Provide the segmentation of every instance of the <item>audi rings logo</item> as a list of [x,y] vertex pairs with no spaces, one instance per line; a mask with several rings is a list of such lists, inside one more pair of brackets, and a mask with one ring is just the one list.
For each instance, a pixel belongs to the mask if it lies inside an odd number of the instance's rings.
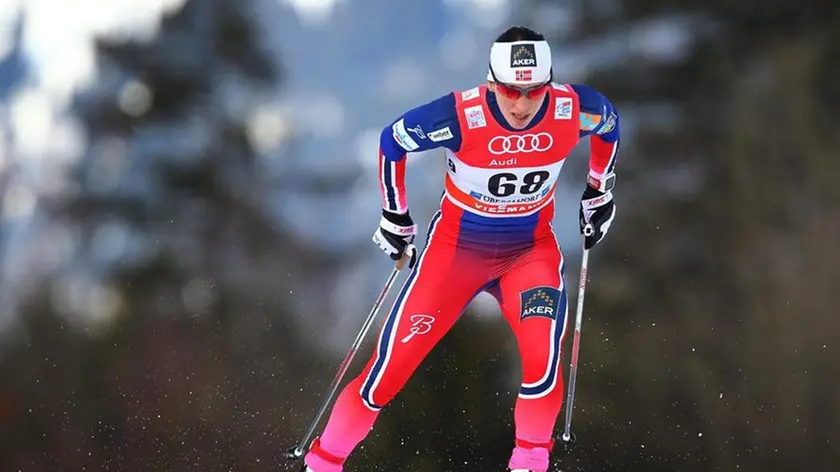
[[553,139],[551,135],[544,132],[536,134],[531,134],[504,136],[498,136],[491,139],[488,145],[489,152],[495,155],[536,152],[544,152],[550,149],[553,145]]

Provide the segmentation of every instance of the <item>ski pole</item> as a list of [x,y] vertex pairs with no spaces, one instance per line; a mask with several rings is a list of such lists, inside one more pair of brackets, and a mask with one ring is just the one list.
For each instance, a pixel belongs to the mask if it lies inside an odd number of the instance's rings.
[[340,365],[336,375],[318,411],[298,445],[288,450],[286,454],[286,460],[296,460],[302,456],[309,441],[331,402],[352,361],[359,349],[366,335],[396,279],[400,271],[411,258],[416,248],[412,245],[406,249],[405,254],[395,265],[385,284],[368,315],[348,352]]
[[[588,274],[588,267],[589,249],[584,248],[581,265],[577,306],[573,344],[569,375],[569,380],[565,420],[565,429],[561,439],[567,443],[574,442],[576,438],[570,431],[574,400],[579,353],[583,308],[585,291]],[[595,233],[591,225],[584,226],[584,235],[588,237]]]

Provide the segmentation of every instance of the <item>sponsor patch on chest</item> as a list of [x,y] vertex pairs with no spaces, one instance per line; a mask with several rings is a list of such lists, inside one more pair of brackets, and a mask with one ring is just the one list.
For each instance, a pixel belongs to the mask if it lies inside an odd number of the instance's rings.
[[480,96],[480,91],[478,87],[474,87],[474,88],[464,91],[461,92],[461,97],[462,101],[467,101]]
[[573,113],[573,103],[571,98],[565,97],[558,97],[555,101],[554,118],[557,120],[571,120]]
[[468,128],[471,129],[485,127],[487,124],[486,118],[483,109],[481,105],[476,105],[464,109],[465,116],[467,123]]

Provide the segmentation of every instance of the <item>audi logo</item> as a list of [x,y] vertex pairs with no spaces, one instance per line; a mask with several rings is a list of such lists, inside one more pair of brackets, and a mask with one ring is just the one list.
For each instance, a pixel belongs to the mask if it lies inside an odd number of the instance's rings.
[[489,152],[495,155],[520,153],[539,152],[544,152],[550,149],[553,145],[553,137],[545,131],[537,134],[531,134],[504,136],[498,136],[491,139],[488,145]]

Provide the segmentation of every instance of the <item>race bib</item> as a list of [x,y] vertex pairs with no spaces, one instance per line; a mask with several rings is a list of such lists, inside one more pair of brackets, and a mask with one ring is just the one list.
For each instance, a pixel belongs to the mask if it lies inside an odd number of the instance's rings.
[[456,204],[471,211],[489,216],[526,215],[537,211],[553,199],[553,190],[562,167],[563,161],[544,166],[534,167],[511,167],[518,164],[517,157],[500,155],[499,159],[491,159],[487,168],[470,166],[462,162],[453,154],[447,153],[448,164],[446,189],[449,196]]

